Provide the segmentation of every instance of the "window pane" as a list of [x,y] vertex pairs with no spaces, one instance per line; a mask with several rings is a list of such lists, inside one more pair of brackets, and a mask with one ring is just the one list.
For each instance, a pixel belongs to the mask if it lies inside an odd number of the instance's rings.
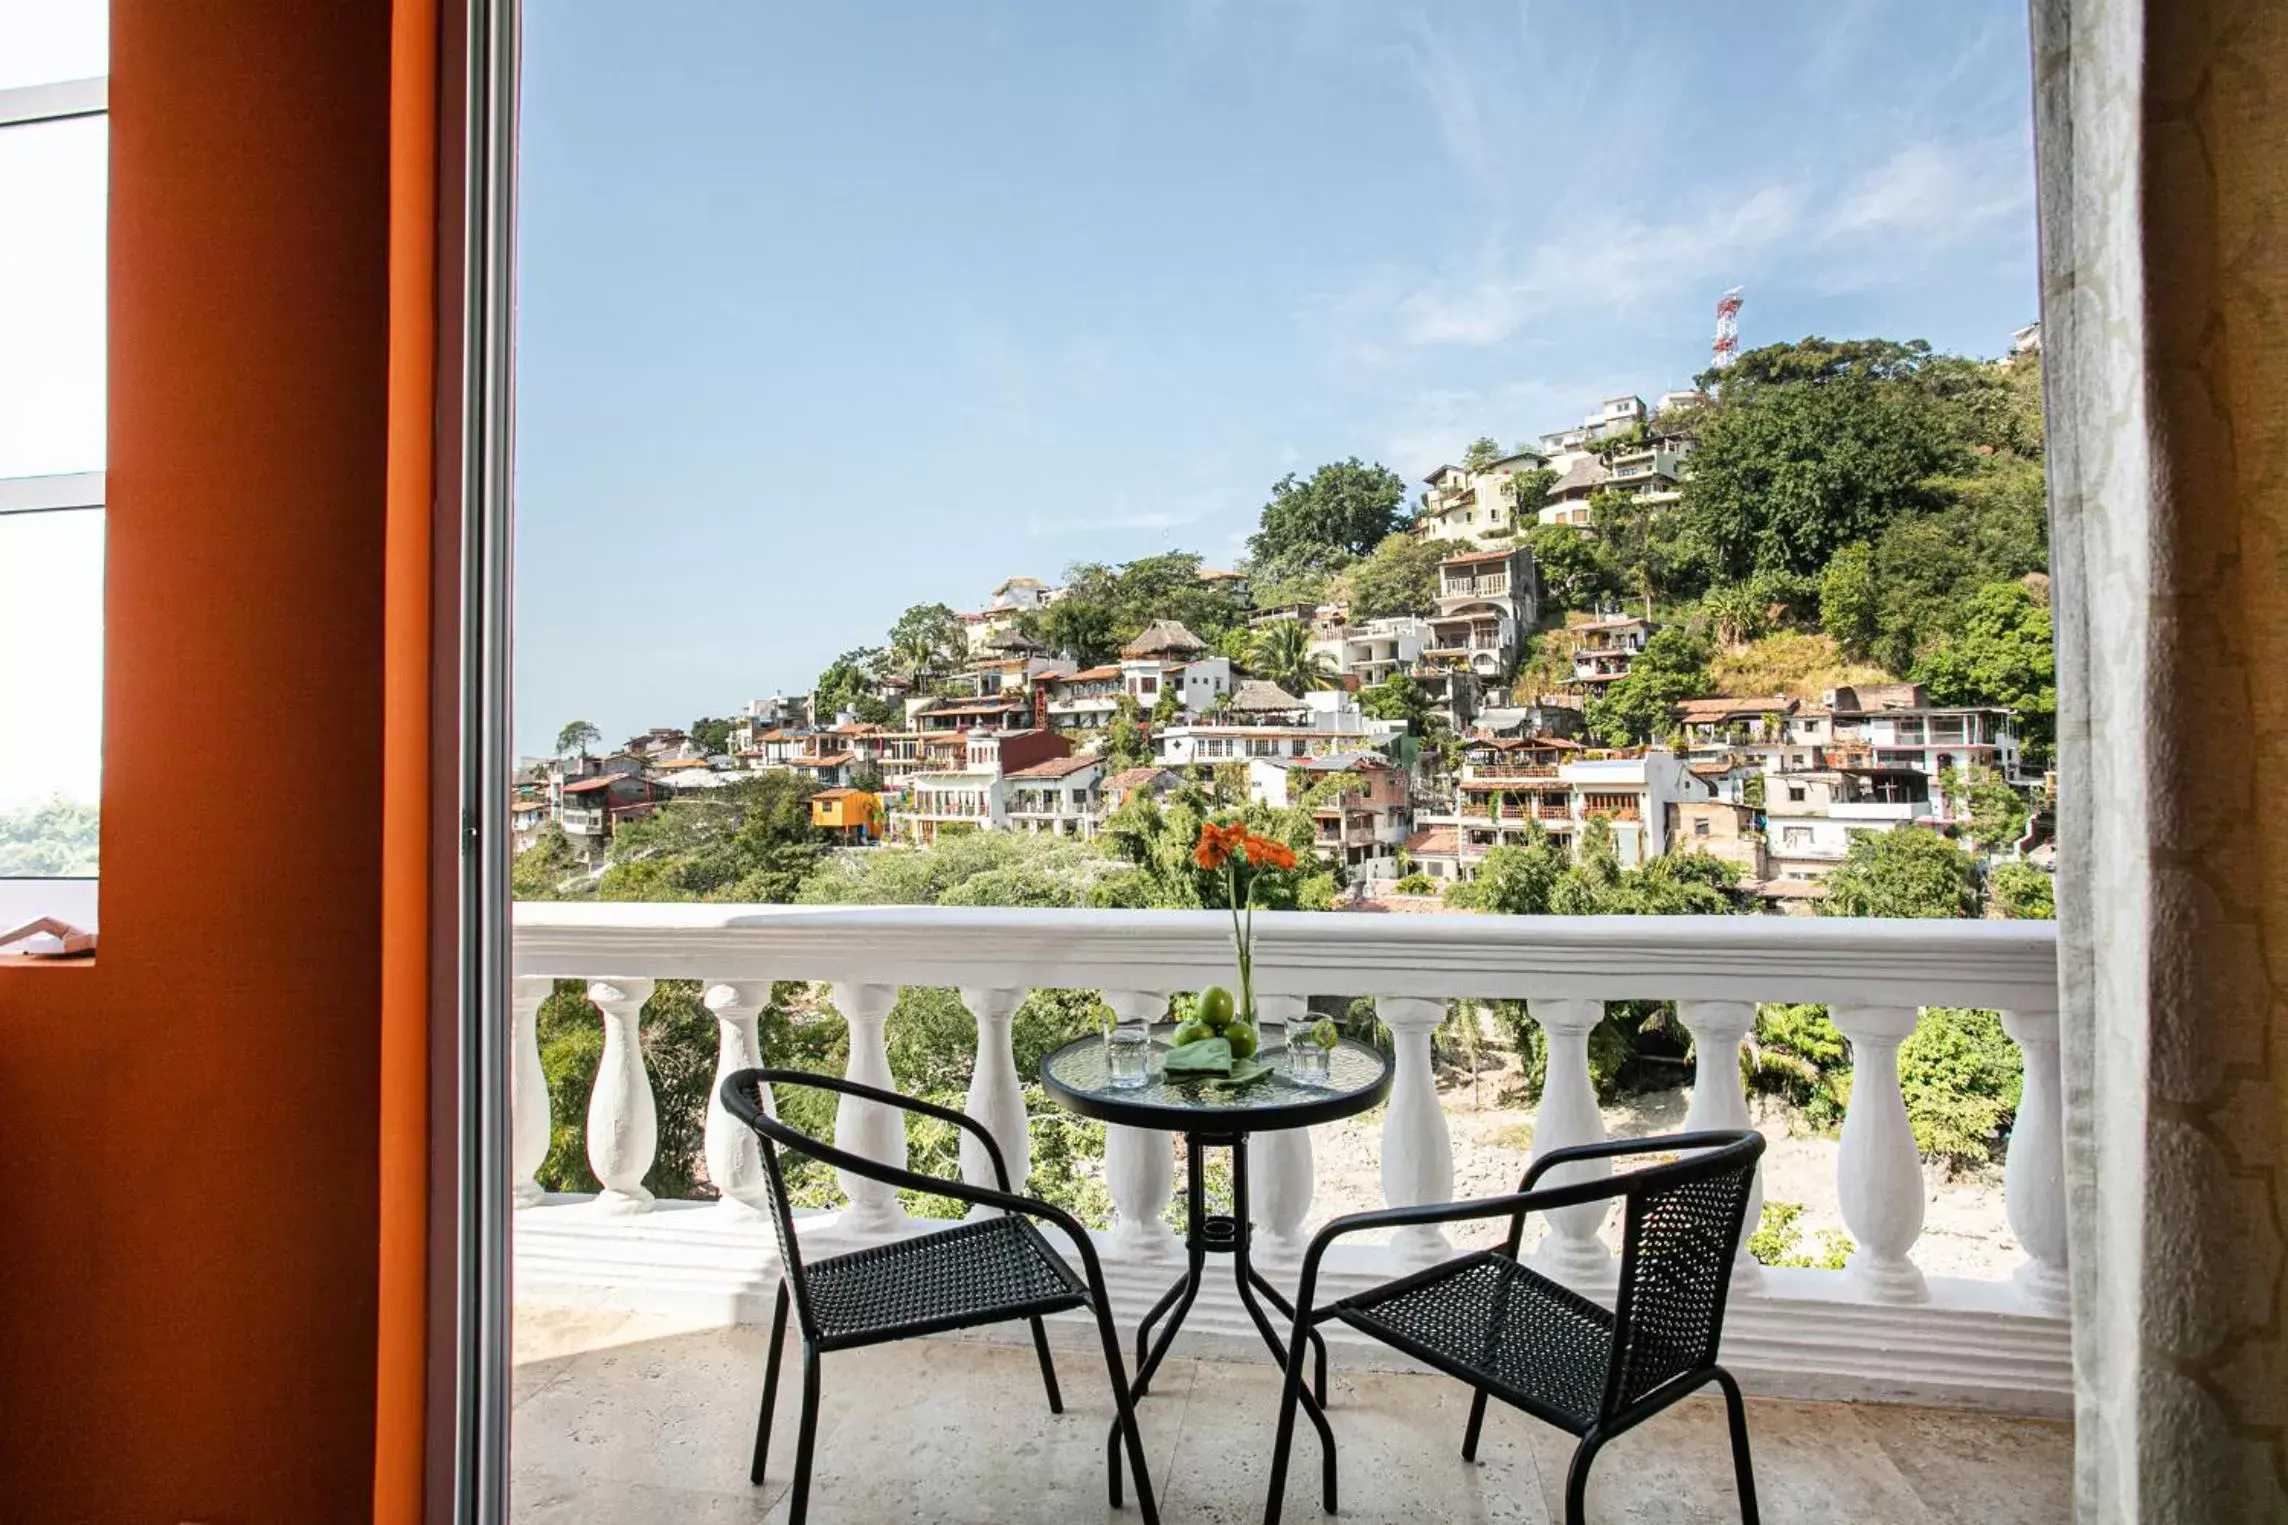
[[6,207],[5,236],[0,236],[0,477],[97,470],[105,465],[105,265],[107,188],[107,121],[101,117],[0,128],[0,207]]
[[108,73],[108,0],[0,0],[0,89],[99,76]]
[[94,815],[100,776],[104,514],[99,509],[0,515],[0,877],[95,874]]

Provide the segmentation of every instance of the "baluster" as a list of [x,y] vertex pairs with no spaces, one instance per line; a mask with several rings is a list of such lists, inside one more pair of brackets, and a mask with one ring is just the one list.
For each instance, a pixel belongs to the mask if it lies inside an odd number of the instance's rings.
[[[1299,1229],[1308,1212],[1314,1185],[1314,1164],[1309,1129],[1295,1128],[1255,1134],[1250,1141],[1251,1201],[1247,1209],[1250,1221],[1264,1230],[1263,1249],[1273,1259],[1298,1257],[1303,1249]],[[1308,1041],[1304,1031],[1307,1008],[1306,997],[1291,995],[1257,995],[1256,1004],[1265,1042],[1271,1041],[1270,1023],[1280,1024],[1289,1040]]]
[[552,979],[528,977],[512,982],[512,1066],[510,1075],[512,1128],[512,1200],[519,1209],[539,1204],[545,1194],[535,1177],[549,1153],[552,1128],[551,1105],[537,1040],[537,1012],[554,987]]
[[[1684,1131],[1745,1129],[1752,1126],[1740,1074],[1740,1045],[1754,1027],[1755,1008],[1751,1003],[1722,1001],[1679,1001],[1678,1018],[1695,1039],[1695,1074]],[[1759,1223],[1763,1192],[1760,1162],[1752,1179],[1732,1279],[1734,1290],[1755,1290],[1763,1284],[1762,1269],[1748,1250],[1746,1241]]]
[[[832,987],[834,1004],[846,1019],[849,1051],[846,1072],[848,1080],[884,1090],[896,1089],[886,1056],[885,1023],[899,995],[895,985],[838,983]],[[838,1101],[834,1139],[837,1148],[899,1169],[907,1167],[907,1143],[902,1112],[888,1105],[845,1094]],[[838,1170],[837,1178],[850,1204],[838,1222],[840,1231],[853,1238],[892,1237],[904,1229],[906,1217],[895,1186]]]
[[[1431,1035],[1445,1017],[1446,1003],[1438,998],[1378,997],[1377,1013],[1394,1038],[1395,1065],[1382,1139],[1381,1181],[1387,1206],[1417,1206],[1451,1200],[1453,1187],[1452,1141],[1436,1090],[1432,1064]],[[1443,1229],[1433,1224],[1399,1228],[1392,1240],[1393,1253],[1409,1264],[1430,1264],[1451,1255],[1452,1243]]]
[[[1026,993],[1021,988],[964,989],[959,994],[977,1022],[977,1046],[965,1111],[988,1130],[1000,1148],[1013,1192],[1025,1192],[1030,1167],[1029,1121],[1014,1058],[1012,1042],[1012,1016]],[[983,1143],[964,1131],[959,1144],[963,1179],[976,1187],[995,1188],[998,1182]],[[971,1218],[997,1216],[1000,1210],[979,1205],[968,1214]]]
[[[714,1083],[709,1092],[705,1126],[705,1156],[710,1180],[720,1194],[719,1203],[725,1211],[742,1217],[768,1211],[770,1201],[759,1149],[754,1132],[729,1113],[720,1100],[723,1083],[736,1071],[761,1067],[757,1030],[758,1015],[770,999],[771,985],[767,980],[715,983],[706,989],[703,1002],[719,1020],[719,1058]],[[766,1114],[776,1117],[771,1088],[759,1088]]]
[[651,979],[621,979],[591,983],[587,995],[603,1014],[604,1045],[587,1112],[587,1150],[591,1168],[603,1188],[595,1204],[599,1211],[618,1214],[644,1212],[653,1206],[653,1195],[641,1184],[655,1159],[657,1140],[656,1107],[640,1043],[640,1010],[655,987]]
[[[1529,1014],[1545,1035],[1545,1076],[1534,1123],[1533,1154],[1536,1159],[1560,1148],[1604,1142],[1606,1135],[1588,1064],[1588,1041],[1603,1016],[1603,1003],[1595,1000],[1531,1000]],[[1575,1284],[1595,1284],[1616,1277],[1612,1254],[1600,1233],[1610,1204],[1592,1203],[1557,1209],[1547,1214],[1550,1230],[1532,1258],[1548,1275]],[[1612,1166],[1607,1159],[1558,1166],[1539,1179],[1538,1186],[1568,1185],[1610,1177]]]
[[1852,1085],[1838,1153],[1838,1191],[1843,1218],[1858,1245],[1846,1265],[1851,1283],[1870,1300],[1895,1303],[1924,1301],[1929,1296],[1922,1271],[1908,1258],[1924,1220],[1924,1185],[1920,1161],[1905,1108],[1898,1072],[1898,1047],[1913,1031],[1920,1013],[1913,1007],[1836,1006],[1830,1009],[1831,1020],[1852,1045]]
[[[1106,1130],[1106,1175],[1116,1213],[1110,1244],[1113,1254],[1128,1258],[1161,1259],[1173,1257],[1178,1245],[1163,1216],[1173,1193],[1172,1141],[1169,1132],[1110,1124]],[[1120,1023],[1150,1024],[1168,1008],[1165,991],[1106,990],[1102,996]]]
[[2004,1030],[2020,1046],[2023,1062],[2022,1096],[2010,1136],[2005,1175],[2006,1209],[2009,1223],[2028,1256],[2014,1274],[2019,1285],[2039,1310],[2062,1317],[2071,1312],[2059,1066],[2058,1016],[2054,1010],[2028,1009],[2001,1013]]

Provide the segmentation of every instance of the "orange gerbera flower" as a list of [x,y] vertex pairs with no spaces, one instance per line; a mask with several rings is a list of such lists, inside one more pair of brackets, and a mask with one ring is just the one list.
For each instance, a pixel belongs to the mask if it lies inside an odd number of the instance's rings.
[[1243,826],[1235,823],[1229,826],[1220,826],[1213,822],[1204,822],[1193,855],[1196,863],[1205,870],[1214,870],[1224,867],[1233,851],[1242,847],[1247,835]]
[[1245,836],[1243,847],[1247,861],[1252,865],[1260,867],[1267,866],[1290,870],[1295,867],[1297,859],[1293,850],[1282,843],[1250,833]]

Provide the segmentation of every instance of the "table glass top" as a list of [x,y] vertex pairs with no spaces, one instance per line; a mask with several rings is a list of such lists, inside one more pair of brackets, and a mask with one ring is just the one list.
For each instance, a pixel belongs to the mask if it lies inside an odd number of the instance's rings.
[[1324,1083],[1304,1083],[1291,1077],[1284,1045],[1275,1042],[1256,1056],[1273,1067],[1271,1074],[1239,1090],[1189,1077],[1171,1082],[1160,1066],[1172,1027],[1154,1027],[1149,1080],[1144,1085],[1118,1089],[1109,1084],[1105,1042],[1099,1036],[1076,1040],[1051,1054],[1044,1069],[1056,1083],[1073,1092],[1109,1103],[1197,1112],[1204,1117],[1322,1104],[1370,1091],[1382,1082],[1389,1068],[1387,1058],[1372,1047],[1345,1038],[1330,1054],[1329,1076]]

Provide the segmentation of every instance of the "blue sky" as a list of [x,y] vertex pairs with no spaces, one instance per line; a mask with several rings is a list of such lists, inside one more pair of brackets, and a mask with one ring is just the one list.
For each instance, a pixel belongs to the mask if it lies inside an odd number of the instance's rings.
[[536,0],[526,8],[519,283],[517,741],[537,753],[568,718],[594,719],[611,739],[806,687],[837,651],[870,643],[912,602],[976,607],[1001,578],[1182,547],[1230,563],[1278,476],[1356,453],[1416,478],[1481,433],[1512,442],[1580,419],[1602,396],[1680,386],[1705,365],[1719,292],[1745,284],[1744,342],[1883,334],[1991,356],[2037,311],[2027,41],[2022,3],[1488,4],[1321,0],[1310,3],[719,5],[632,7]]

